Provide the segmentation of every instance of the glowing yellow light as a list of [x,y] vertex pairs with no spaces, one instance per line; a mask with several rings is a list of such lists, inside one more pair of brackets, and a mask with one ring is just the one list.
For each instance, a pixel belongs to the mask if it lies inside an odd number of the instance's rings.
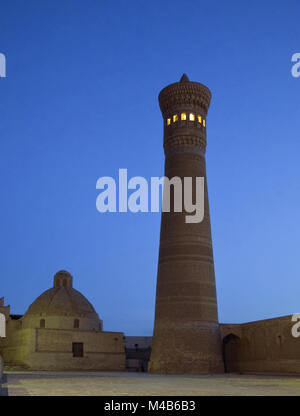
[[202,119],[202,118],[199,114],[197,117],[198,119],[198,121],[201,125]]
[[203,120],[203,124],[204,128],[206,126],[206,122],[204,118]]
[[167,121],[167,125],[170,125],[171,123],[171,118],[168,118]]
[[195,121],[195,114],[194,113],[190,113],[189,116],[189,120],[191,121]]
[[178,122],[178,115],[176,114],[174,115],[173,116],[173,122],[174,124],[177,120]]
[[181,120],[186,120],[187,118],[187,117],[186,113],[181,113]]

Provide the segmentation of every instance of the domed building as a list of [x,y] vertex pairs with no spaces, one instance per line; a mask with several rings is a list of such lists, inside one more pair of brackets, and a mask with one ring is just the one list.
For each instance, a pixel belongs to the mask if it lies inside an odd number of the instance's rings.
[[42,293],[29,307],[22,320],[22,328],[34,328],[38,327],[60,329],[78,329],[95,331],[102,330],[102,322],[90,302],[79,292],[73,288],[73,279],[70,273],[63,270],[56,273],[54,277],[54,286]]
[[102,322],[91,303],[80,292],[73,288],[73,277],[69,272],[62,270],[55,274],[54,278],[53,287],[42,293],[29,307],[24,316],[18,319],[7,318],[7,336],[0,341],[0,349],[6,365],[21,366],[30,369],[55,370],[116,370],[120,371],[125,369],[125,352],[123,342],[123,333],[117,332],[103,332]]

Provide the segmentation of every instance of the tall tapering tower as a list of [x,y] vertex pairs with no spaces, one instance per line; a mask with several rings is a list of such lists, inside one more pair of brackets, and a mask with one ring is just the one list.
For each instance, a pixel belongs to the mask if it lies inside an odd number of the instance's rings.
[[171,212],[162,212],[157,284],[154,335],[149,371],[160,373],[216,373],[224,371],[221,349],[221,343],[218,319],[215,278],[207,188],[205,158],[206,144],[206,117],[211,97],[210,89],[199,83],[189,81],[188,77],[184,74],[179,82],[167,86],[159,93],[159,102],[164,121],[165,176],[171,178],[177,176],[181,178],[192,177],[195,183],[195,177],[204,177],[204,220],[198,223],[189,223],[185,222],[186,212]]

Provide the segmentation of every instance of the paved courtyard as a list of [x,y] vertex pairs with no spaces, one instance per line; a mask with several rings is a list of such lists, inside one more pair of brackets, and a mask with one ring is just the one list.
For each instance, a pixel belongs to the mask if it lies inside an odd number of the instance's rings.
[[54,396],[73,395],[71,396],[83,395],[100,396],[119,395],[123,396],[130,395],[144,396],[159,395],[248,395],[300,395],[300,377],[286,376],[229,375],[208,376],[180,375],[158,375],[143,373],[92,372],[15,372],[11,371],[4,374],[0,389],[0,395],[16,396],[27,395],[39,396],[41,395]]

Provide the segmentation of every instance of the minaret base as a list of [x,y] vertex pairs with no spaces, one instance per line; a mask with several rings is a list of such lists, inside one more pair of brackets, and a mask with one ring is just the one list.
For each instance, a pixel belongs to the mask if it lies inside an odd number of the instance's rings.
[[170,325],[156,337],[154,335],[153,344],[153,348],[148,368],[149,373],[172,374],[215,374],[224,373],[224,366],[221,349],[221,341],[219,325],[210,323],[205,324],[201,321],[201,325],[194,324],[194,328],[187,328],[182,326],[181,328],[172,328]]

